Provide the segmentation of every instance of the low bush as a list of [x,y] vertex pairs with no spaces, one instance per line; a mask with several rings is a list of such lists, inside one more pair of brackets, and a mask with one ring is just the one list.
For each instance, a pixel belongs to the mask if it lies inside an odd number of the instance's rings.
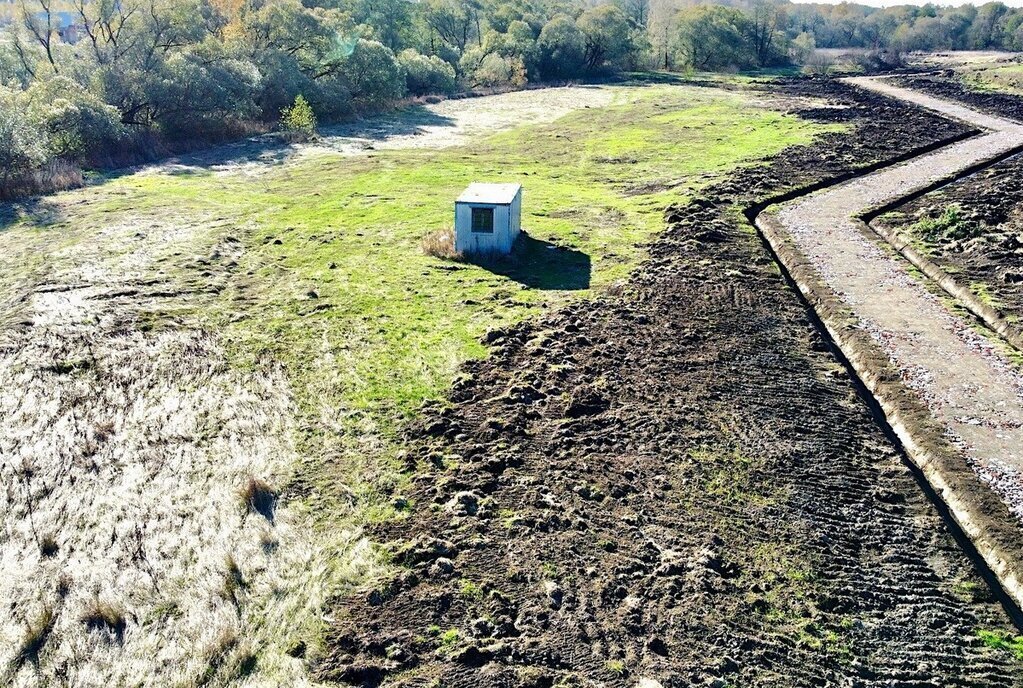
[[280,124],[282,130],[290,140],[303,141],[309,140],[315,137],[317,124],[315,114],[309,103],[302,95],[298,95],[292,106],[285,108],[282,112]]
[[425,56],[412,49],[408,49],[398,54],[398,62],[404,72],[406,87],[409,94],[415,96],[421,96],[431,94],[449,94],[454,92],[457,87],[456,75],[453,67],[438,56]]
[[455,235],[453,230],[449,229],[444,229],[433,232],[423,237],[421,244],[424,254],[445,260],[460,261],[464,259],[463,255],[455,249]]

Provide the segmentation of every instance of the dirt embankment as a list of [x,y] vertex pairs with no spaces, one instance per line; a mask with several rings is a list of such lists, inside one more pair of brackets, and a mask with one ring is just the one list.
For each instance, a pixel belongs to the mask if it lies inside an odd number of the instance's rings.
[[667,211],[668,228],[633,277],[598,299],[489,336],[493,355],[468,367],[447,404],[429,408],[407,434],[412,516],[380,527],[376,538],[393,544],[399,575],[336,605],[328,658],[318,667],[321,677],[358,685],[531,686],[818,686],[1012,686],[1023,673],[1010,655],[988,649],[972,636],[977,628],[1008,628],[1008,623],[911,474],[869,414],[754,232],[736,209],[788,188],[839,175],[964,132],[963,126],[830,82],[783,83],[787,93],[828,97],[834,105],[803,113],[807,116],[857,123],[856,134],[824,136],[816,145],[787,151],[765,168],[744,170],[689,205]]

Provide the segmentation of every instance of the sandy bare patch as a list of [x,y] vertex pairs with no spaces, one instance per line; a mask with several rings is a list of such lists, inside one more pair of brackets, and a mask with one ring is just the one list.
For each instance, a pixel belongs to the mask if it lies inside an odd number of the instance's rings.
[[473,138],[520,126],[554,121],[575,110],[610,105],[621,88],[593,86],[566,87],[535,89],[471,98],[447,100],[434,104],[410,107],[392,114],[354,123],[324,128],[321,137],[314,142],[282,145],[270,136],[259,137],[177,160],[144,168],[147,173],[182,171],[199,168],[211,168],[221,173],[257,174],[262,168],[328,152],[356,155],[375,150],[389,150],[413,148],[442,148],[460,145]]

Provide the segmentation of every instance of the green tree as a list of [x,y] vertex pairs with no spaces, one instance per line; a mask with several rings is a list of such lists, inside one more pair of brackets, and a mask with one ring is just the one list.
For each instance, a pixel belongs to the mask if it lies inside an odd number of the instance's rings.
[[385,46],[379,42],[360,39],[349,56],[339,61],[337,72],[345,81],[355,100],[369,104],[378,104],[398,99],[405,94],[405,84],[404,75],[393,53]]
[[0,86],[0,196],[9,197],[12,191],[11,186],[13,182],[45,163],[49,158],[45,137],[37,123],[31,120],[20,93],[12,89]]
[[312,138],[316,132],[317,121],[313,109],[304,96],[300,94],[296,97],[292,106],[282,111],[280,126],[283,131],[302,138]]
[[398,54],[398,62],[405,75],[406,90],[413,95],[440,94],[447,94],[453,92],[457,87],[455,71],[453,67],[436,56],[424,56],[412,49],[408,49]]
[[612,5],[600,5],[584,12],[577,20],[577,25],[585,38],[585,61],[588,69],[595,70],[608,66],[619,68],[635,49],[632,28],[626,15],[619,7]]
[[537,41],[538,63],[541,77],[545,79],[565,79],[577,76],[584,70],[586,63],[586,37],[569,16],[559,15],[550,20],[543,28]]
[[681,63],[695,70],[712,70],[749,67],[755,62],[754,50],[748,40],[748,19],[740,10],[719,6],[697,6],[682,11],[679,16],[676,44]]

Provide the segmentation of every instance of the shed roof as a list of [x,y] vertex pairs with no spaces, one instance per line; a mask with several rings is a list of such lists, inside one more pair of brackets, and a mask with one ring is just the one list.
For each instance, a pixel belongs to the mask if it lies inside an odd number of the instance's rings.
[[458,203],[484,203],[504,205],[511,204],[521,189],[521,185],[512,183],[501,184],[471,183],[457,200]]

